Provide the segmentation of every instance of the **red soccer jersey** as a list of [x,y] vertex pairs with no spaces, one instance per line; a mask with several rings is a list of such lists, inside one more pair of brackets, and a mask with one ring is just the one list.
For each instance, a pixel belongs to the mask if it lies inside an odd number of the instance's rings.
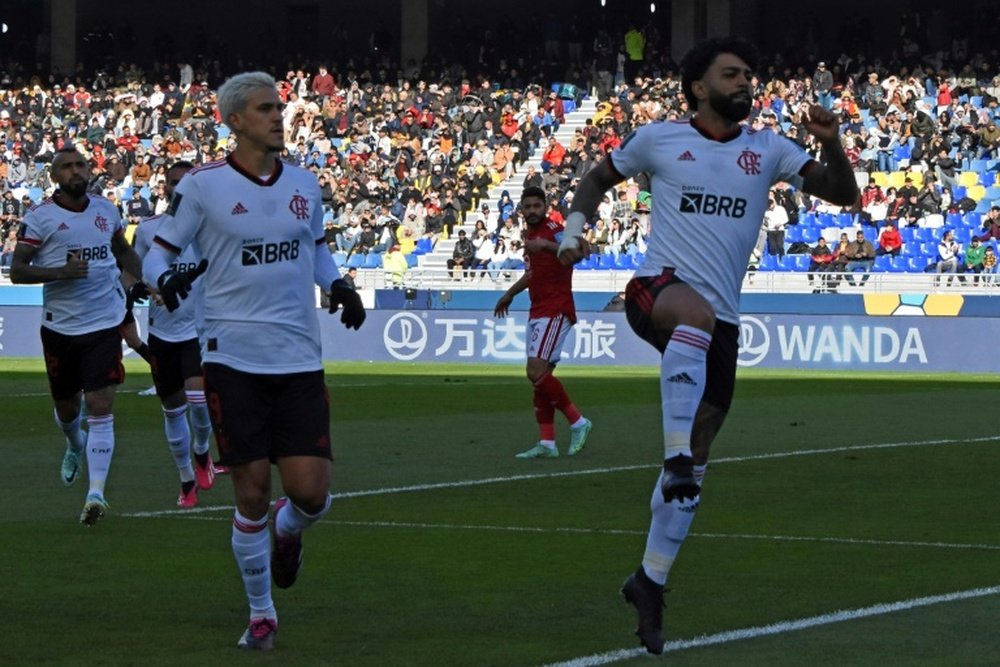
[[[526,270],[531,270],[528,289],[531,303],[530,318],[564,315],[572,322],[576,322],[575,306],[572,293],[572,282],[573,268],[564,266],[559,262],[555,253],[547,250],[525,255]],[[544,239],[558,244],[561,240],[563,229],[562,225],[551,220],[546,220],[534,228],[528,227],[525,237],[525,242],[535,239]]]

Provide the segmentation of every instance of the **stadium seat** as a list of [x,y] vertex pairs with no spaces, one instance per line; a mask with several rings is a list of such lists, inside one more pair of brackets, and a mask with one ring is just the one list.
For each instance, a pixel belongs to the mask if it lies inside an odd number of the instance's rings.
[[798,271],[804,271],[808,270],[811,260],[811,256],[806,254],[799,254],[791,256],[795,259],[793,259],[793,270]]
[[817,222],[817,217],[815,213],[811,211],[803,213],[800,219],[799,225],[810,226],[814,226]]
[[960,185],[967,188],[977,185],[979,177],[978,173],[971,171],[963,171],[958,176],[957,180]]
[[426,254],[432,252],[433,248],[433,241],[429,238],[423,237],[418,239],[416,243],[416,250],[419,250],[421,254]]
[[614,268],[615,264],[615,259],[613,255],[607,254],[603,254],[598,257],[598,262],[595,268],[602,270],[609,270]]
[[982,172],[987,170],[988,165],[988,161],[984,159],[974,159],[970,161],[970,171]]
[[794,270],[795,266],[795,256],[790,255],[786,255],[780,258],[776,258],[775,271],[786,272]]
[[635,268],[632,261],[632,257],[625,253],[621,253],[615,260],[614,269],[619,270],[632,270]]
[[419,256],[413,253],[406,255],[407,262],[408,268],[416,268],[419,263]]
[[888,271],[898,273],[907,271],[908,265],[908,257],[898,256],[890,259]]
[[991,209],[992,205],[992,201],[988,199],[984,198],[979,200],[976,207],[975,212],[980,213],[986,213]]
[[226,126],[221,124],[216,127],[217,135],[220,140],[228,138],[230,135],[230,129]]
[[959,227],[952,230],[956,241],[964,246],[968,244],[971,240],[974,230],[963,227]]
[[852,213],[842,212],[837,215],[837,224],[841,227],[852,227],[855,223],[855,217]]
[[884,189],[888,186],[888,174],[880,171],[876,171],[871,173],[871,177],[875,179],[876,184],[880,187]]
[[915,238],[915,228],[907,226],[905,226],[900,229],[900,235],[904,244],[908,244],[914,242]]
[[366,255],[362,268],[369,269],[375,269],[382,267],[383,254],[379,253],[375,253],[373,252]]
[[917,256],[915,257],[911,257],[907,259],[907,272],[914,273],[923,273],[928,266],[934,261],[926,256]]
[[966,187],[962,186],[954,186],[952,193],[953,197],[953,201],[958,201],[965,197],[967,193]]
[[907,174],[906,172],[899,171],[895,171],[888,174],[888,186],[893,187],[898,189],[904,185]]
[[366,256],[361,253],[354,253],[348,257],[345,264],[347,268],[360,268],[364,265]]
[[758,269],[762,271],[775,271],[777,268],[777,259],[775,256],[765,253],[762,257],[758,265]]
[[989,188],[995,186],[1000,185],[1000,172],[989,171],[984,169],[979,172],[979,184]]
[[963,219],[961,214],[957,212],[949,212],[946,217],[945,223],[950,227],[958,227],[963,226]]
[[803,239],[803,230],[801,225],[793,225],[786,228],[785,242],[792,243],[801,242]]
[[890,271],[891,259],[889,255],[882,255],[876,257],[872,268],[873,272],[886,272]]
[[344,267],[347,261],[347,254],[341,251],[337,251],[331,255],[335,263],[338,268]]
[[1000,199],[1000,187],[996,186],[987,186],[984,192],[983,198],[992,202],[995,200]]
[[979,109],[983,108],[983,97],[979,95],[970,96],[969,101],[970,105],[975,108]]
[[821,235],[821,231],[815,227],[804,229],[802,234],[803,238],[803,242],[810,244],[815,244],[818,240],[819,236]]
[[914,231],[915,240],[919,242],[928,242],[933,241],[936,239],[933,228],[918,227]]
[[982,225],[982,214],[974,211],[966,213],[963,217],[966,226],[975,229],[980,229]]
[[977,202],[981,201],[985,195],[986,189],[984,186],[978,184],[974,184],[967,187],[967,196]]
[[589,257],[585,257],[573,267],[577,270],[590,270],[594,269],[595,260],[595,256],[591,256]]

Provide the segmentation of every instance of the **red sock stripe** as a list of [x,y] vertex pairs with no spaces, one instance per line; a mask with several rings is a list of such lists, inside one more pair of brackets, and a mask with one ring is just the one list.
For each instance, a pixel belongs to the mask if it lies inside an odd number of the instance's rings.
[[260,532],[267,529],[267,522],[266,520],[259,524],[250,523],[242,520],[238,517],[234,516],[233,525],[238,531],[251,534]]
[[701,349],[707,352],[710,345],[710,340],[698,335],[682,331],[675,330],[671,337],[671,342],[675,341]]

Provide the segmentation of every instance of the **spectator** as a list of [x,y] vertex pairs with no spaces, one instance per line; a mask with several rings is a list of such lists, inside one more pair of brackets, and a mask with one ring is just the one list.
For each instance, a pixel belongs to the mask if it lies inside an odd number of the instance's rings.
[[[810,251],[811,259],[807,276],[810,286],[813,286],[813,294],[821,293],[827,289],[832,292],[836,291],[824,277],[832,269],[834,258],[833,250],[828,246],[825,238],[821,236],[817,241],[817,244]],[[820,274],[821,286],[817,287],[814,281],[816,273]]]
[[561,165],[566,153],[566,149],[562,145],[554,136],[549,139],[549,144],[543,155],[541,164],[542,172],[547,174],[552,170],[559,167]]
[[475,253],[475,249],[471,240],[468,239],[465,229],[459,229],[459,238],[454,247],[452,257],[446,263],[452,280],[459,280],[470,277],[469,270],[472,264]]
[[996,254],[992,246],[985,246],[983,261],[983,284],[987,285],[992,284],[997,284],[998,280],[997,273],[999,266]]
[[853,272],[860,269],[864,272],[860,279],[860,284],[864,285],[868,280],[870,276],[868,272],[871,270],[876,255],[873,244],[865,238],[864,230],[856,230],[856,240],[848,245],[846,253],[848,260],[845,268],[848,274],[847,279],[849,285],[857,286]]
[[9,275],[9,270],[14,251],[18,242],[16,229],[11,229],[7,231],[0,253],[0,269],[4,276]]
[[[962,249],[960,244],[955,241],[953,231],[948,229],[944,234],[938,246],[938,259],[936,270],[937,274],[954,274],[958,272],[959,266],[959,255]],[[949,276],[948,281],[949,286],[952,283],[954,276]],[[940,281],[940,277],[936,281],[937,285]]]
[[884,255],[897,256],[901,253],[903,242],[901,235],[897,227],[891,221],[881,228],[877,241],[878,247],[876,252],[878,256]]
[[[983,245],[978,238],[973,237],[968,248],[965,249],[963,265],[961,269],[963,273],[979,274],[984,271],[984,259],[987,246]],[[979,283],[979,276],[975,275],[975,283]]]
[[1000,240],[1000,206],[992,206],[990,210],[987,212],[982,221],[982,227],[986,232],[978,237],[979,241],[987,242],[992,239],[996,239]]
[[767,233],[767,238],[768,252],[772,255],[779,257],[783,257],[785,253],[784,243],[785,239],[785,229],[788,222],[788,217],[787,212],[782,206],[777,206],[774,198],[769,198],[768,207],[764,214],[764,226]]
[[383,267],[387,274],[393,288],[399,288],[403,286],[405,279],[405,275],[409,268],[406,257],[401,251],[400,245],[394,243],[383,257]]

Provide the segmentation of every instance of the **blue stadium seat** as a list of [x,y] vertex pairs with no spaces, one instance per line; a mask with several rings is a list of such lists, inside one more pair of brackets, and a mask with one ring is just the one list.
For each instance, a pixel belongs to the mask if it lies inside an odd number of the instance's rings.
[[889,264],[889,272],[906,272],[908,267],[908,257],[898,256],[896,257],[892,257]]
[[928,228],[919,227],[915,229],[915,240],[921,242],[925,242],[934,241],[935,239],[934,229]]
[[821,230],[815,227],[803,229],[802,236],[802,240],[809,244],[813,244],[817,242],[819,237],[821,234]]
[[984,186],[989,190],[997,185],[997,180],[1000,175],[996,172],[983,169],[979,173],[979,179],[978,183]]
[[888,255],[882,255],[876,257],[872,270],[875,272],[888,272],[891,267],[891,257]]
[[347,261],[347,254],[341,251],[337,251],[331,255],[337,267],[340,268],[344,266]]
[[829,213],[820,213],[818,216],[818,222],[819,226],[824,228],[827,227],[838,226],[835,219],[834,215]]
[[408,268],[416,268],[419,263],[419,256],[413,253],[406,255],[407,262]]
[[990,186],[986,188],[983,199],[988,200],[992,203],[994,201],[1000,198],[1000,187],[996,186]]
[[596,256],[591,256],[589,257],[585,257],[573,267],[577,270],[591,270],[595,268]]
[[974,159],[970,161],[970,171],[981,172],[986,171],[988,167],[988,161],[984,159]]
[[907,259],[907,272],[914,273],[920,273],[924,272],[926,268],[933,260],[925,256],[919,256],[915,257],[911,257]]
[[949,212],[946,217],[946,224],[951,227],[957,227],[962,226],[962,215],[957,212]]
[[383,254],[377,253],[372,252],[367,254],[365,257],[364,263],[362,268],[369,269],[375,269],[382,267]]
[[992,200],[985,197],[979,201],[975,210],[975,212],[980,213],[985,213],[989,211],[992,206]]
[[360,268],[364,265],[366,256],[362,253],[354,253],[347,258],[346,264],[347,268]]
[[815,213],[810,211],[803,213],[800,217],[800,225],[811,226],[815,226],[817,222],[817,218]]
[[970,95],[969,102],[973,108],[979,109],[983,108],[983,97],[979,95],[971,96]]
[[844,227],[849,227],[854,225],[854,215],[850,213],[843,212],[837,215],[837,226]]
[[982,224],[982,214],[975,212],[969,212],[964,215],[964,219],[965,225],[971,228],[976,229],[980,229]]
[[963,198],[967,195],[967,188],[959,185],[954,187],[952,193],[953,197],[953,201],[957,201]]
[[793,259],[793,270],[798,271],[805,271],[808,269],[811,262],[811,255],[803,254],[792,255]]
[[786,242],[791,243],[801,242],[803,238],[803,230],[800,225],[794,225],[786,228],[786,234],[785,238]]
[[915,239],[915,228],[907,226],[905,226],[899,229],[902,241],[906,244],[912,243]]
[[609,270],[615,268],[615,259],[613,255],[607,254],[603,254],[598,257],[598,263],[595,268],[603,270]]
[[228,138],[230,135],[230,129],[226,126],[220,124],[216,129],[218,137],[220,140]]
[[955,240],[960,244],[965,245],[969,243],[974,232],[974,230],[963,227],[953,229],[953,231]]
[[929,241],[922,244],[922,254],[928,256],[932,256],[936,257],[938,249],[938,241]]

